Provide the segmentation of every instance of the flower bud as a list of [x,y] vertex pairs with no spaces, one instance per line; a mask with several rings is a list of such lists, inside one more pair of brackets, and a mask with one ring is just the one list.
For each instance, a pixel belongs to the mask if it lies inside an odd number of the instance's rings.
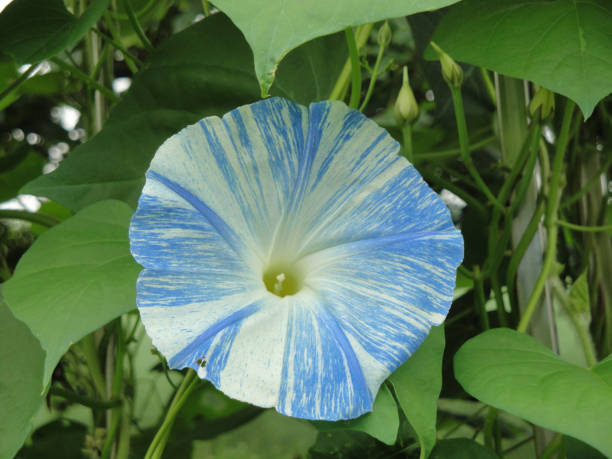
[[411,89],[409,82],[407,67],[404,65],[403,72],[403,82],[394,106],[394,116],[398,125],[402,126],[408,123],[412,123],[418,117],[419,111],[418,104]]
[[529,104],[529,111],[532,118],[538,118],[542,121],[548,119],[553,114],[555,107],[555,100],[554,93],[546,88],[540,87],[536,92]]
[[378,32],[378,43],[380,47],[385,48],[388,46],[391,41],[392,36],[392,32],[390,27],[387,21],[385,21],[383,25],[380,28]]
[[463,81],[463,71],[461,67],[432,40],[431,45],[439,56],[443,78],[449,86],[457,88],[461,86]]

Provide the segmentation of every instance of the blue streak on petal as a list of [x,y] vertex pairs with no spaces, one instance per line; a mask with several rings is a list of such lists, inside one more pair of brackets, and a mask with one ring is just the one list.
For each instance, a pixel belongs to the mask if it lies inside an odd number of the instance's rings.
[[[169,361],[170,368],[182,368],[193,365],[196,360],[205,354],[208,347],[205,344],[223,330],[241,321],[247,317],[257,312],[260,308],[259,303],[255,302],[229,315],[211,326],[202,333],[191,343],[175,355]],[[216,371],[222,371],[221,367]]]
[[281,413],[300,418],[333,420],[354,418],[372,409],[372,395],[367,387],[361,367],[344,333],[335,320],[312,293],[310,297],[300,301],[298,297],[292,303],[283,360],[283,368],[277,410]]
[[148,170],[147,176],[163,184],[177,194],[202,214],[206,219],[234,250],[238,254],[244,253],[245,248],[240,239],[221,217],[220,217],[209,207],[196,196],[188,190],[177,183],[152,170]]

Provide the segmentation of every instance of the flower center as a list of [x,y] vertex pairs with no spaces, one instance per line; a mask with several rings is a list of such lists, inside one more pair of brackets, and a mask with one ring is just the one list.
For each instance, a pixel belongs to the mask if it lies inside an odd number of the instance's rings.
[[280,297],[284,297],[288,295],[293,295],[301,289],[302,283],[302,277],[298,271],[292,267],[282,266],[272,266],[265,271],[263,275],[263,281],[268,291]]

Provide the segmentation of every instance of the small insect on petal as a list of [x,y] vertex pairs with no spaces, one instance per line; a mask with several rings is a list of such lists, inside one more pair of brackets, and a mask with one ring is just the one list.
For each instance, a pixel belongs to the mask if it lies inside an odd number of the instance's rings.
[[383,128],[340,102],[320,102],[304,107],[277,97],[234,109],[221,118],[208,117],[170,137],[154,155],[130,230],[131,251],[143,268],[137,284],[137,303],[146,330],[172,369],[191,368],[231,397],[296,417],[327,420],[350,419],[370,411],[380,384],[419,347],[431,328],[444,320],[451,304],[456,270],[463,257],[463,239],[451,222],[448,209],[409,163],[398,155],[399,146]]

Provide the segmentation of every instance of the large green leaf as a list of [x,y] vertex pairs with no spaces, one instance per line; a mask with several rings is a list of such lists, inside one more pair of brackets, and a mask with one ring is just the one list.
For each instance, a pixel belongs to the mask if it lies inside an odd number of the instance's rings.
[[38,341],[26,325],[14,316],[4,302],[0,299],[0,404],[1,408],[0,425],[0,458],[8,458],[13,457],[20,447],[31,429],[30,420],[39,408],[42,402],[42,379],[45,354]]
[[244,34],[253,51],[256,72],[262,92],[266,94],[273,82],[278,64],[289,51],[314,38],[326,35],[353,26],[440,8],[454,3],[459,0],[379,0],[374,3],[368,0],[304,0],[300,1],[270,0],[263,2],[246,2],[242,0],[218,0],[213,3],[226,13]]
[[465,0],[452,8],[439,25],[433,38],[439,45],[455,59],[491,69],[509,76],[527,79],[576,101],[586,117],[591,114],[597,102],[612,91],[612,38],[610,31],[612,20],[612,3],[608,0],[567,0],[545,1],[521,0]]
[[[56,171],[35,180],[24,188],[23,192],[48,197],[75,210],[104,199],[121,199],[135,206],[144,182],[144,174],[156,149],[164,140],[184,127],[206,116],[222,114],[238,106],[255,101],[258,97],[257,83],[253,71],[252,54],[238,29],[222,14],[215,14],[172,37],[157,49],[146,69],[138,73],[128,93],[115,108],[102,131],[91,140],[74,150]],[[342,61],[346,55],[344,43],[336,37],[327,37],[297,50],[279,70],[279,86],[272,93],[304,103],[326,98],[340,70],[341,65],[325,64],[326,58],[337,57]],[[310,63],[305,70],[301,62]]]
[[25,145],[16,152],[9,156],[0,157],[0,163],[7,163],[6,169],[0,169],[0,202],[8,200],[17,196],[19,189],[29,181],[41,175],[43,167],[46,161],[44,157],[38,154]]
[[388,445],[392,445],[395,443],[399,426],[399,418],[397,406],[388,388],[383,385],[378,393],[374,404],[373,411],[353,420],[333,422],[318,421],[314,423],[319,430],[323,432],[329,432],[343,430],[347,430],[360,431],[368,434]]
[[427,457],[436,443],[436,427],[437,403],[442,385],[442,359],[445,345],[444,326],[432,327],[428,337],[412,356],[397,370],[392,374],[389,380],[393,386],[401,408],[418,437],[421,449],[421,458]]
[[119,315],[136,307],[136,279],[140,268],[132,258],[129,251],[128,228],[133,210],[124,203],[117,201],[103,201],[87,208],[41,235],[20,260],[12,278],[4,284],[3,292],[7,303],[17,318],[26,323],[40,342],[47,355],[45,362],[44,381],[48,380],[58,361],[71,344]]
[[483,333],[465,343],[455,356],[455,376],[467,392],[484,402],[546,428],[573,436],[597,448],[607,455],[612,455],[612,388],[611,381],[606,381],[599,374],[600,370],[610,376],[605,369],[597,368],[609,364],[604,361],[591,370],[568,363],[530,336],[507,329],[494,329]]
[[62,0],[14,0],[0,15],[0,49],[13,56],[19,64],[30,63],[35,63],[52,56],[75,44],[99,18],[110,4],[110,0],[94,0],[89,8],[78,18],[69,13],[66,9]]

